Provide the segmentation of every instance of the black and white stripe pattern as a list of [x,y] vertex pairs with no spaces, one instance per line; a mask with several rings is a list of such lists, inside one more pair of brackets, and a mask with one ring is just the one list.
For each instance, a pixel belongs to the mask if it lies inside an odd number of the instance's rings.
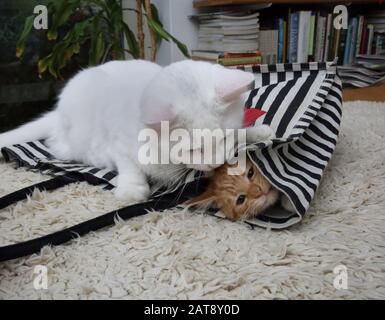
[[[296,213],[287,212],[280,208],[269,209],[265,214],[247,222],[251,225],[275,228],[284,228],[300,221],[310,205],[321,179],[322,174],[332,155],[337,141],[342,112],[342,89],[340,80],[336,73],[336,67],[329,63],[306,63],[302,64],[284,64],[256,66],[245,70],[255,74],[255,89],[251,90],[245,106],[260,109],[267,113],[256,121],[255,125],[268,124],[276,133],[276,139],[248,145],[247,150],[250,157],[269,181],[282,192],[288,196],[296,209]],[[92,167],[79,163],[55,159],[42,141],[34,141],[1,149],[6,158],[43,173],[53,175],[62,175],[69,172],[79,174],[88,182],[94,184],[104,184],[105,189],[115,189],[117,181],[117,172]],[[165,190],[158,190],[153,196],[174,191],[181,187],[181,193],[185,184],[199,177],[196,172],[190,172],[176,185]],[[220,212],[212,214],[223,218]]]
[[[17,163],[21,166],[25,166],[32,170],[38,171],[44,174],[55,176],[63,175],[69,173],[81,175],[89,184],[99,184],[104,185],[104,190],[114,190],[117,186],[117,172],[106,169],[102,169],[72,161],[66,161],[55,159],[43,141],[33,141],[27,143],[17,144],[12,146],[6,147],[1,150],[6,159]],[[164,194],[173,192],[187,183],[189,183],[201,177],[197,172],[191,171],[185,174],[178,183],[179,184],[170,186],[166,189],[158,186],[154,186],[153,191],[153,196],[159,196]]]
[[296,214],[283,214],[283,210],[273,210],[270,214],[260,218],[262,224],[270,223],[274,224],[278,222],[282,227],[299,221],[308,209],[318,187],[323,173],[332,155],[337,141],[342,113],[342,89],[341,82],[336,73],[336,67],[329,63],[310,63],[306,64],[285,64],[270,66],[261,66],[252,70],[256,72],[256,89],[252,90],[246,103],[248,107],[264,110],[266,114],[257,120],[256,124],[269,124],[276,134],[276,139],[248,146],[248,154],[268,180],[277,188],[289,197],[297,212]]

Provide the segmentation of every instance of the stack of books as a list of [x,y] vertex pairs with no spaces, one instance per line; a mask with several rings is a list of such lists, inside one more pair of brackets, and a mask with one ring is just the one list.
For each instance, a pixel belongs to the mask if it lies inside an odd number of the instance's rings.
[[355,63],[351,65],[339,66],[338,71],[340,77],[342,81],[345,86],[364,87],[371,85],[376,85],[385,83],[385,55],[362,55],[360,54],[356,56]]
[[198,35],[198,45],[197,49],[192,51],[192,58],[197,59],[211,61],[227,65],[254,64],[259,64],[261,61],[259,50],[259,12],[241,11],[222,11],[219,12],[199,14],[193,17],[197,19],[199,28]]

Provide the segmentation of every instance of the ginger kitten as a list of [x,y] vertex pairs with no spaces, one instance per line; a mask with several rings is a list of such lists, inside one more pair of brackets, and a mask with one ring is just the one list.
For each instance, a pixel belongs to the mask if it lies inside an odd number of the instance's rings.
[[193,206],[204,207],[208,207],[215,204],[228,219],[235,220],[243,220],[250,219],[258,215],[281,199],[281,205],[288,211],[295,212],[289,200],[268,182],[270,181],[265,178],[251,161],[247,159],[246,171],[239,175],[229,175],[226,170],[234,165],[226,164],[216,169],[210,180],[207,190],[202,194],[192,199],[187,203],[189,207]]

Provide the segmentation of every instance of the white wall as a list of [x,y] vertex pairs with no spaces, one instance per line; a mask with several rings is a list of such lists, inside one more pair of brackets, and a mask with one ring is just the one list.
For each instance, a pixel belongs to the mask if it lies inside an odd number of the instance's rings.
[[[189,16],[195,13],[192,4],[193,0],[153,0],[152,2],[156,5],[159,11],[160,18],[166,30],[188,47],[189,51],[196,48],[197,40],[197,25],[187,16]],[[157,62],[162,65],[166,65],[176,61],[184,59],[184,57],[175,44],[167,41],[163,40],[158,51]],[[136,12],[124,11],[124,17],[131,29],[136,33]],[[149,58],[150,54],[150,39],[147,26],[145,26],[145,37],[146,57]],[[123,0],[123,8],[135,8],[136,4],[136,0]]]

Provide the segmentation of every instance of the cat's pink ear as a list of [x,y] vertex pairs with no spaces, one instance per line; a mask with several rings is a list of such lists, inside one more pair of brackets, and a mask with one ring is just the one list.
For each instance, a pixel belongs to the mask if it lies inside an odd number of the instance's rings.
[[141,118],[140,118],[143,123],[148,125],[160,123],[162,121],[172,121],[175,117],[176,115],[174,110],[172,106],[168,104],[161,104],[161,103],[157,105],[155,104],[150,104],[152,105],[147,104],[143,105],[141,111]]
[[216,91],[219,98],[224,101],[231,101],[235,99],[241,95],[249,90],[253,89],[254,82],[255,78],[253,74],[239,70],[233,69],[229,69],[218,65],[215,72],[216,84]]

